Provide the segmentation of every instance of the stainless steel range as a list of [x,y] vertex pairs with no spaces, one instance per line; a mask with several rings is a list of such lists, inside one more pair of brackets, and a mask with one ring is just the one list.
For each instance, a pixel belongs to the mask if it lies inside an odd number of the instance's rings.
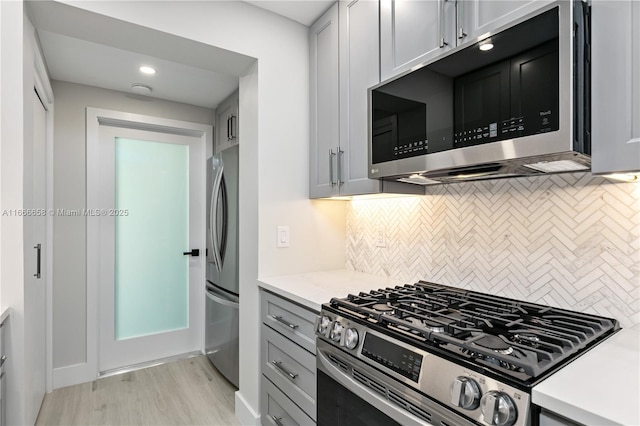
[[531,387],[618,330],[619,326],[616,320],[420,281],[414,284],[353,295],[324,304],[316,324],[318,382],[317,425],[449,425],[538,425],[538,410],[531,403]]

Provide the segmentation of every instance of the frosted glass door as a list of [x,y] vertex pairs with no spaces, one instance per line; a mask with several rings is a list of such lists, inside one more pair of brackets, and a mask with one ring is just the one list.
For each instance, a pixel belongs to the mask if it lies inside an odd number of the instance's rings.
[[96,273],[99,284],[99,371],[103,372],[201,350],[202,345],[204,266],[204,257],[189,254],[196,248],[204,254],[205,238],[204,143],[199,137],[117,127],[100,126],[99,200],[99,224],[99,269]]
[[188,257],[181,254],[189,247],[189,146],[150,141],[116,138],[115,149],[115,339],[120,340],[174,330],[188,327],[189,295],[189,282]]

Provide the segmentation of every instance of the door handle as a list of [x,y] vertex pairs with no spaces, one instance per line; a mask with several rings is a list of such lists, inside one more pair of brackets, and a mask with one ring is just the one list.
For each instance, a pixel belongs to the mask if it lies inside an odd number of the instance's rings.
[[199,255],[199,249],[192,249],[192,250],[187,252],[183,252],[183,255],[189,255],[194,257],[198,257]]
[[42,278],[41,277],[41,253],[42,245],[39,243],[33,248],[37,250],[37,258],[36,273],[33,275],[38,279]]

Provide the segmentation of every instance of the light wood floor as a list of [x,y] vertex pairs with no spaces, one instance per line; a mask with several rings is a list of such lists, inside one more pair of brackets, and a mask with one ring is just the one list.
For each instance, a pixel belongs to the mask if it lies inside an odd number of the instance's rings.
[[188,425],[239,426],[238,420],[234,416],[234,397],[235,387],[231,384],[213,368],[205,356],[199,356],[96,380],[91,382],[55,390],[50,394],[46,395],[35,425]]

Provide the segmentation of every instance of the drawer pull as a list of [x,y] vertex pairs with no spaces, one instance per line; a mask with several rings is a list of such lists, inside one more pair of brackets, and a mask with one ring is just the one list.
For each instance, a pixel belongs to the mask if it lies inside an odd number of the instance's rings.
[[271,315],[272,318],[277,321],[291,328],[292,329],[297,329],[298,327],[298,325],[290,323],[284,319],[283,318],[282,316],[276,315]]
[[283,373],[287,375],[292,380],[296,379],[298,375],[297,373],[293,373],[284,368],[281,361],[277,361],[273,360],[274,361],[271,361],[274,366]]
[[282,417],[277,417],[273,415],[269,417],[271,418],[271,420],[278,426],[283,426],[283,425],[282,421],[281,423]]

